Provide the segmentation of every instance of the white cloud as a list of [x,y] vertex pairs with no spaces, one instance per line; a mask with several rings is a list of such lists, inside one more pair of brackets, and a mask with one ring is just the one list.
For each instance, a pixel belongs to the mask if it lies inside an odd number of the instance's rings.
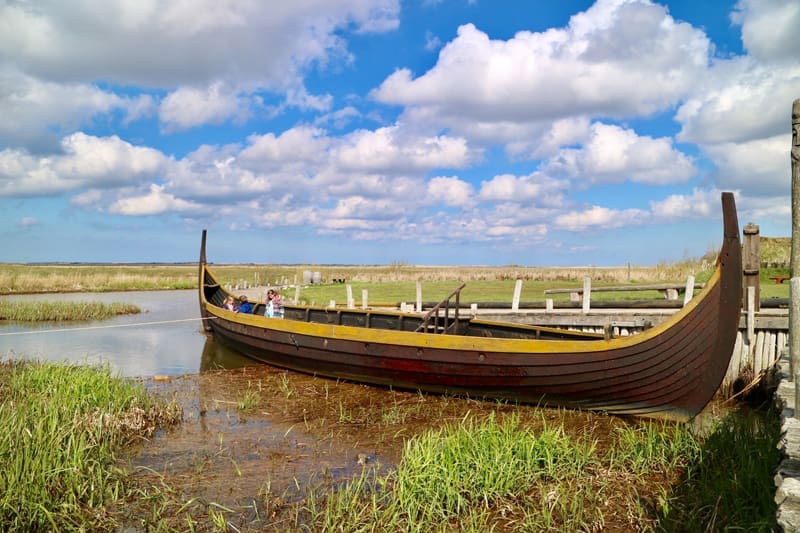
[[160,106],[159,117],[164,126],[165,131],[169,132],[186,129],[205,124],[220,124],[230,119],[236,122],[245,122],[250,115],[253,102],[249,98],[241,96],[221,82],[214,82],[205,89],[201,89],[190,87],[180,87],[165,97]]
[[757,64],[747,58],[728,61],[720,61],[709,72],[708,79],[680,106],[674,118],[683,126],[677,137],[678,141],[705,144],[740,142],[772,136],[790,130],[786,123],[791,111],[792,101],[798,96],[800,89],[800,66],[796,64],[782,66]]
[[704,150],[715,161],[714,183],[721,190],[740,190],[748,196],[774,196],[782,194],[789,195],[791,182],[790,159],[791,133],[740,143],[727,143],[705,146]]
[[38,225],[40,221],[35,217],[24,217],[19,220],[18,225],[22,230]]
[[151,114],[154,110],[154,105],[150,96],[122,97],[87,83],[59,83],[43,81],[23,73],[14,68],[4,67],[0,56],[0,117],[0,145],[28,147],[33,151],[57,148],[59,132],[68,132],[91,122],[94,116],[119,110],[126,114],[124,121],[130,121]]
[[591,137],[582,148],[569,148],[563,149],[549,161],[546,167],[547,171],[568,176],[574,179],[591,183],[620,183],[626,181],[656,185],[683,183],[689,180],[696,172],[694,165],[687,156],[675,148],[669,138],[654,138],[647,136],[638,136],[634,131],[613,125],[594,123],[591,128]]
[[760,60],[773,61],[787,60],[793,63],[797,63],[797,54],[800,49],[800,34],[797,30],[800,25],[800,3],[795,1],[777,0],[739,0],[731,20],[741,26],[743,44],[751,56]]
[[610,229],[633,225],[640,225],[649,221],[650,216],[647,212],[639,209],[626,209],[622,210],[606,208],[599,206],[591,206],[582,211],[573,211],[557,216],[554,222],[555,227],[569,231],[579,232],[597,229]]
[[[286,96],[286,105],[317,110],[329,108],[331,101],[328,95],[310,95],[303,85],[302,77],[309,68],[326,69],[331,62],[347,63],[353,60],[338,32],[343,28],[372,33],[394,30],[399,22],[398,0],[304,0],[289,3],[240,1],[220,2],[210,0],[157,2],[153,0],[110,2],[99,0],[74,0],[67,4],[56,2],[0,2],[0,115],[13,118],[22,128],[0,126],[0,139],[22,146],[43,146],[54,141],[45,128],[55,126],[66,134],[95,117],[130,107],[130,118],[152,113],[153,101],[132,99],[120,95],[124,89],[101,90],[93,85],[99,79],[113,87],[173,91],[164,102],[160,112],[167,130],[172,131],[208,123],[217,124],[245,116],[261,104],[260,92]],[[219,87],[219,80],[226,80],[224,89]]]
[[448,206],[468,208],[475,204],[474,195],[474,190],[471,184],[462,180],[457,177],[446,177],[441,176],[432,178],[427,184],[426,199],[429,203],[440,203]]
[[372,95],[380,101],[387,103],[429,107],[446,123],[448,119],[465,115],[475,120],[499,122],[508,121],[519,123],[579,116],[589,113],[620,117],[642,115],[665,109],[677,102],[704,75],[711,45],[703,33],[687,24],[675,22],[663,7],[643,0],[626,2],[600,0],[586,11],[572,17],[568,27],[539,33],[521,31],[507,41],[491,39],[471,23],[459,27],[457,37],[442,49],[437,65],[415,79],[409,69],[400,69],[387,78]]
[[358,130],[343,137],[334,152],[333,157],[338,167],[345,170],[364,171],[375,171],[398,173],[442,167],[453,168],[461,168],[479,157],[479,153],[471,151],[465,139],[447,136],[419,137],[407,134],[396,126],[380,128],[376,130]]
[[654,218],[669,221],[686,218],[707,217],[719,212],[720,193],[717,189],[711,190],[706,190],[694,189],[691,195],[686,195],[674,194],[661,201],[650,201],[650,208]]
[[490,181],[482,181],[479,196],[481,201],[496,203],[518,203],[551,206],[561,204],[568,183],[562,180],[555,179],[540,173],[536,173],[526,176],[517,176],[506,174],[495,176]]
[[138,183],[156,176],[168,162],[167,158],[157,150],[132,145],[115,136],[104,138],[90,136],[82,133],[75,133],[62,140],[62,153],[54,155],[34,156],[24,151],[7,149],[0,152],[0,196],[45,196],[86,187],[106,188]]
[[109,208],[109,213],[134,216],[156,215],[171,212],[177,212],[196,211],[201,209],[201,206],[178,198],[169,193],[164,192],[164,187],[152,183],[147,194],[120,199],[113,203]]

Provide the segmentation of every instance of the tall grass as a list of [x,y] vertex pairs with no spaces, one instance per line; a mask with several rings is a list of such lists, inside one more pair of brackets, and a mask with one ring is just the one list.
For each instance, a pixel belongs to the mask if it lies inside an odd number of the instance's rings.
[[780,419],[776,412],[770,412],[767,416],[754,412],[746,412],[736,416],[726,417],[706,440],[688,465],[683,482],[661,510],[661,524],[664,531],[740,531],[767,532],[773,531],[776,505],[774,499],[775,488],[772,474],[780,458],[780,453],[776,445],[781,434]]
[[44,321],[80,321],[101,320],[124,314],[137,314],[142,311],[137,305],[115,302],[108,304],[100,302],[37,301],[27,301],[0,299],[0,320],[7,320],[33,322]]
[[179,419],[179,412],[150,399],[142,387],[112,376],[107,367],[87,367],[30,362],[14,363],[0,363],[0,467],[0,524],[5,531],[100,530],[115,526],[109,514],[110,507],[125,497],[125,473],[114,466],[115,450],[137,436],[152,433],[156,426]]
[[499,421],[492,417],[478,424],[468,419],[409,439],[397,470],[382,476],[367,467],[350,484],[325,491],[310,492],[303,507],[295,515],[295,526],[303,530],[338,531],[347,523],[346,531],[485,531],[489,530],[550,531],[646,530],[655,531],[769,531],[775,512],[771,472],[778,460],[775,444],[779,431],[773,415],[740,417],[737,413],[728,417],[706,438],[693,435],[685,425],[644,422],[617,427],[610,445],[602,447],[586,436],[567,436],[558,424],[534,431],[522,426],[514,416]]

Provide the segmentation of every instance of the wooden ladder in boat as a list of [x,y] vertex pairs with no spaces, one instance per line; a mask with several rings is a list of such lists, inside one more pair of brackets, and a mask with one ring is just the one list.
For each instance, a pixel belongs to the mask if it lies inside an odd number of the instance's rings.
[[[444,334],[454,332],[458,332],[459,320],[459,312],[460,292],[466,286],[465,282],[432,308],[422,317],[422,322],[414,332],[424,332]],[[450,301],[455,297],[454,311],[454,315],[452,319],[450,317]],[[444,312],[444,316],[439,315],[442,310]]]

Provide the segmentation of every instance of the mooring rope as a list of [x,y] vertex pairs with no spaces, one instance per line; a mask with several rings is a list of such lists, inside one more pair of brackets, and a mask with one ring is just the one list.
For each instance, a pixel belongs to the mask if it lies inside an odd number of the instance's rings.
[[24,331],[0,333],[0,336],[24,335],[35,334],[52,333],[93,330],[102,329],[109,329],[129,327],[170,324],[177,323],[195,321],[210,320],[217,317],[201,317],[197,318],[180,319],[161,321],[143,322],[124,324],[79,327],[42,330]]

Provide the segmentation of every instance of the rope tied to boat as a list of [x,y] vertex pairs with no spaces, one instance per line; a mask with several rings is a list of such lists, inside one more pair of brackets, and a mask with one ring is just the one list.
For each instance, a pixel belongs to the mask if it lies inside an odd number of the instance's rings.
[[172,320],[143,322],[96,326],[91,326],[53,329],[30,331],[26,331],[8,332],[0,333],[0,337],[4,336],[23,335],[66,332],[77,331],[83,331],[105,329],[112,329],[128,327],[148,326],[155,325],[163,325],[196,321],[211,320],[218,317],[201,317],[197,318],[179,319]]

